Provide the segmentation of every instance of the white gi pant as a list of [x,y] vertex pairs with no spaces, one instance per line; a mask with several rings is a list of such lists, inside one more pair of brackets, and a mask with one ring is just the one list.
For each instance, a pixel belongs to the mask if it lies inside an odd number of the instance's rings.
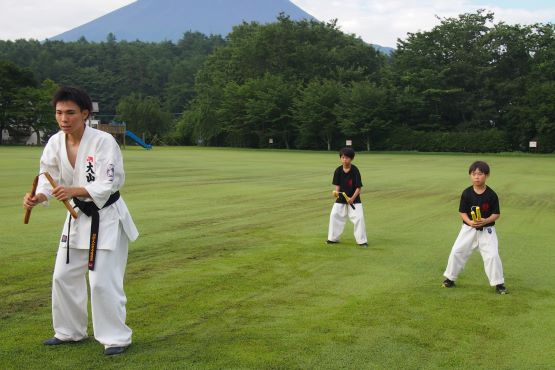
[[[126,234],[120,230],[119,242],[114,250],[97,249],[95,271],[89,271],[89,278],[91,297],[92,320],[95,339],[106,347],[114,347],[127,346],[131,344],[132,331],[126,324],[126,297],[123,288],[123,284],[128,252],[128,240]],[[86,274],[88,270],[88,249],[70,249],[70,263],[66,264],[67,248],[59,248],[53,276],[52,297],[52,307],[53,325],[56,338],[67,341],[78,341],[87,337],[87,306],[88,296],[86,278]]]
[[495,227],[484,227],[482,231],[477,230],[465,224],[463,224],[460,232],[453,246],[444,275],[449,280],[455,281],[465,265],[473,251],[477,249],[480,251],[483,261],[486,274],[489,280],[490,285],[493,286],[504,283],[503,269],[500,257],[498,251],[498,242]]
[[354,234],[357,244],[362,244],[367,243],[367,239],[364,218],[363,207],[361,203],[354,204],[355,208],[354,211],[348,204],[334,203],[330,216],[328,236],[328,240],[338,242],[343,231],[348,217],[354,225]]

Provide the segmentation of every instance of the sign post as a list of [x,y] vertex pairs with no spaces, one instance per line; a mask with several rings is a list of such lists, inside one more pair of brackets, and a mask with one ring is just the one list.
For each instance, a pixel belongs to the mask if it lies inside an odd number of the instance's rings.
[[538,152],[537,151],[538,145],[538,141],[534,140],[530,140],[532,141],[529,141],[529,145],[530,151]]

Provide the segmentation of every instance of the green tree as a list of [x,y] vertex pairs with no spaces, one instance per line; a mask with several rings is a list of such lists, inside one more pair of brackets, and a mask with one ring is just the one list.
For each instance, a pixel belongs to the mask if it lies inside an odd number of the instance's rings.
[[267,147],[270,138],[274,139],[274,144],[281,147],[290,148],[295,129],[293,125],[291,111],[294,97],[296,93],[296,86],[285,82],[280,76],[267,74],[260,78],[247,80],[242,86],[232,81],[226,86],[218,114],[218,118],[224,130],[229,136],[229,143],[236,146]]
[[298,140],[298,145],[303,148],[318,149],[324,144],[328,151],[331,150],[332,146],[341,136],[338,125],[337,110],[336,106],[340,101],[343,91],[343,87],[339,82],[331,80],[316,80],[309,83],[294,102],[293,114],[293,118],[297,125],[299,133]]
[[[541,24],[535,26],[532,35],[533,47],[530,53],[532,59],[531,66],[531,70],[527,78],[527,94],[523,97],[521,106],[527,107],[526,115],[522,121],[527,123],[527,126],[534,126],[539,142],[539,147],[541,151],[548,152],[555,152],[555,146],[555,30],[555,24]],[[528,140],[534,137],[529,134],[527,137],[521,137],[519,144],[524,147]]]
[[364,79],[377,73],[385,61],[384,57],[371,46],[352,35],[347,35],[340,31],[335,21],[325,23],[312,20],[293,21],[285,15],[280,15],[276,22],[263,25],[256,23],[244,23],[235,27],[229,35],[227,44],[217,49],[208,59],[199,76],[198,83],[223,86],[232,80],[242,85],[247,79],[258,78],[267,73],[281,75],[286,81],[301,81],[306,84],[314,78],[327,79]]
[[369,82],[355,82],[350,86],[344,89],[340,104],[336,106],[336,113],[342,133],[349,138],[359,138],[365,142],[366,150],[370,151],[372,139],[384,132],[391,122],[391,114],[389,110],[390,106],[388,93],[384,88]]
[[144,135],[148,138],[160,137],[165,134],[169,127],[172,119],[170,114],[162,110],[159,98],[150,96],[146,97],[136,94],[132,94],[121,99],[117,106],[117,119],[126,122],[128,129],[137,133]]
[[117,41],[111,34],[106,41],[99,43],[91,43],[84,39],[73,42],[50,41],[40,42],[32,40],[0,41],[0,60],[9,60],[23,68],[29,68],[39,81],[50,79],[61,85],[77,85],[87,90],[95,101],[99,101],[102,119],[108,120],[115,115],[116,106],[120,99],[133,93],[141,94],[145,96],[158,96],[165,110],[174,113],[182,112],[195,96],[194,83],[196,73],[212,50],[226,42],[219,36],[207,36],[197,33],[187,32],[177,44],[170,42],[153,43]]
[[202,90],[202,94],[197,95],[193,100],[186,111],[184,111],[178,123],[178,128],[181,133],[189,133],[191,141],[200,145],[217,145],[221,144],[219,140],[224,130],[222,126],[221,121],[218,117],[217,112],[221,105],[224,94],[224,89],[206,87]]
[[252,126],[245,120],[246,112],[245,104],[246,102],[246,96],[244,96],[244,90],[241,85],[232,81],[227,84],[223,90],[223,94],[219,103],[219,107],[216,111],[218,123],[222,127],[222,131],[226,136],[226,141],[228,145],[239,147],[254,147],[257,140]]
[[480,11],[476,13],[464,14],[456,18],[443,18],[438,26],[429,31],[409,34],[406,40],[399,40],[398,49],[394,54],[392,67],[400,87],[415,91],[422,97],[427,114],[424,122],[417,122],[417,127],[430,130],[442,129],[453,130],[458,125],[480,125],[475,116],[476,109],[483,96],[483,84],[488,72],[492,69],[491,52],[485,47],[494,15]]
[[[294,143],[308,147],[319,147],[318,140],[310,142],[308,131],[303,129],[303,138],[299,141],[297,137],[299,125],[292,116],[293,101],[301,94],[302,86],[317,80],[348,82],[356,80],[375,79],[385,60],[374,48],[355,37],[341,32],[334,21],[327,23],[307,20],[296,22],[281,14],[275,23],[262,25],[255,22],[238,25],[228,37],[227,43],[214,51],[197,75],[195,83],[196,99],[188,109],[198,111],[194,116],[212,118],[194,120],[199,125],[217,125],[212,129],[204,128],[196,131],[215,132],[228,137],[227,143],[231,145],[250,146],[266,146],[270,137],[276,140],[276,145],[290,147]],[[211,115],[200,114],[199,107],[211,107],[216,113]],[[325,134],[327,143],[331,146],[332,138]],[[340,133],[336,126],[333,131]]]
[[295,129],[293,124],[292,113],[293,101],[297,93],[297,84],[288,83],[280,76],[265,74],[262,78],[256,79],[248,80],[243,87],[244,93],[246,97],[245,108],[245,119],[253,128],[258,137],[258,147],[266,147],[270,137],[274,142],[274,146],[281,146],[290,149],[292,140],[295,134]]
[[21,124],[20,117],[26,109],[25,104],[21,101],[28,89],[34,89],[37,85],[36,81],[32,73],[29,69],[21,68],[12,62],[0,61],[0,132],[7,129],[12,136],[17,131],[21,131]]
[[52,80],[46,80],[38,87],[25,87],[21,88],[13,102],[15,108],[14,121],[15,125],[21,136],[25,136],[33,131],[36,135],[39,146],[43,139],[42,134],[48,136],[57,131],[58,127],[55,117],[54,111],[50,103],[53,96],[58,87]]

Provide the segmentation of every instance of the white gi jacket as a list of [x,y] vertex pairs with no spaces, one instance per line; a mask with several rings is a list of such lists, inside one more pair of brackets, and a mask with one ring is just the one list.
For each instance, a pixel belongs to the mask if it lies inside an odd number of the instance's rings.
[[[61,130],[50,138],[42,154],[40,164],[40,172],[48,172],[59,185],[70,187],[85,187],[92,198],[79,198],[84,201],[93,201],[99,209],[99,227],[97,249],[113,250],[117,247],[119,233],[123,230],[130,241],[136,240],[139,234],[123,198],[119,198],[114,204],[102,209],[109,197],[123,186],[125,177],[121,152],[115,139],[109,134],[93,128],[86,126],[79,146],[74,169],[70,164],[67,154],[65,135]],[[77,208],[78,218],[72,221],[69,239],[69,247],[79,249],[89,249],[90,240],[91,218],[84,214]],[[52,187],[44,176],[40,176],[36,193],[42,193],[51,198]],[[60,247],[66,247],[68,235],[68,224],[66,215],[66,221],[62,230],[60,241]]]

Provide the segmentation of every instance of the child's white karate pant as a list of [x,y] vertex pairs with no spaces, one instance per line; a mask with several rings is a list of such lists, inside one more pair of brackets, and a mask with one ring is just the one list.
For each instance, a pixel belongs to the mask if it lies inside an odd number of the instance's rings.
[[[127,346],[131,344],[132,331],[126,324],[126,297],[123,288],[123,284],[128,252],[128,239],[120,227],[119,243],[114,250],[97,249],[95,271],[89,271],[89,278],[91,297],[92,319],[95,339],[106,347],[114,347]],[[86,274],[88,270],[88,249],[70,249],[70,263],[66,264],[67,248],[59,248],[57,256],[53,278],[52,297],[52,312],[55,337],[61,340],[77,341],[87,337],[87,306],[88,296],[86,278]]]
[[453,246],[444,275],[449,280],[455,281],[467,262],[470,256],[475,249],[479,249],[484,263],[484,268],[490,284],[492,286],[504,283],[503,270],[501,260],[498,251],[498,242],[495,227],[486,227],[481,231],[475,229],[465,224],[463,224],[460,232]]
[[361,203],[354,204],[355,208],[354,211],[348,204],[334,203],[330,216],[328,240],[333,241],[338,241],[344,229],[348,217],[354,225],[354,234],[357,244],[362,244],[367,243],[367,238],[366,234],[363,207]]

